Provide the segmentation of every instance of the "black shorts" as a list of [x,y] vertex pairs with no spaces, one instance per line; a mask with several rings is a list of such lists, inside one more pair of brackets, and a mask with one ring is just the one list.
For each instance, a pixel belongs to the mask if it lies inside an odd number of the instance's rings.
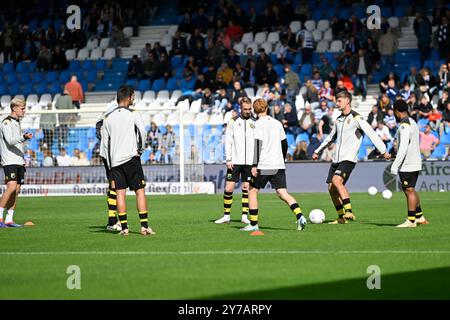
[[109,180],[110,179],[110,175],[111,169],[110,171],[109,167],[107,163],[107,160],[105,158],[101,157],[102,159],[103,164],[105,169],[107,179]]
[[5,176],[5,184],[6,184],[10,181],[16,181],[18,185],[23,185],[24,183],[26,168],[22,165],[9,165],[3,167]]
[[399,172],[399,175],[401,183],[403,190],[404,190],[411,187],[414,188],[416,185],[419,174],[419,171],[415,171],[413,172]]
[[146,187],[145,179],[141,163],[139,157],[135,157],[127,162],[119,166],[112,168],[110,172],[110,182],[114,181],[116,190],[124,189],[128,188],[131,190],[137,190]]
[[226,181],[238,183],[241,179],[242,182],[250,182],[252,176],[251,174],[251,170],[252,166],[248,165],[234,165],[233,169],[231,170],[229,169],[227,170]]
[[341,161],[343,162],[336,163],[332,163],[331,167],[330,167],[328,176],[326,182],[327,183],[331,183],[332,181],[333,176],[336,175],[341,176],[344,180],[344,184],[346,183],[348,179],[356,164],[356,163],[349,161]]
[[272,174],[265,174],[264,170],[262,175],[260,170],[258,170],[259,173],[257,177],[252,177],[250,184],[252,188],[260,189],[265,187],[268,182],[270,182],[273,189],[286,189],[287,187],[285,169],[274,170],[276,171]]

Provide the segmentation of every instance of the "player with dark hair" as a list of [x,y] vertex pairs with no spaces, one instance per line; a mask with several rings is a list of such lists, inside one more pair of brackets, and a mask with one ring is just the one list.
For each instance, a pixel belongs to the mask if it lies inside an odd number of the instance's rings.
[[305,227],[307,222],[296,200],[288,193],[287,188],[285,168],[285,160],[288,148],[286,136],[281,122],[267,115],[268,109],[268,104],[264,99],[260,98],[255,100],[253,105],[254,110],[258,117],[255,127],[254,157],[253,159],[252,174],[253,178],[250,184],[249,200],[250,214],[250,224],[240,230],[245,231],[255,231],[259,230],[258,223],[258,201],[257,197],[260,189],[265,187],[269,181],[280,198],[288,205],[294,214],[297,222],[297,230],[302,231]]
[[365,120],[356,112],[352,110],[351,105],[352,95],[347,91],[341,91],[336,96],[336,105],[341,114],[337,119],[330,134],[313,153],[313,160],[318,160],[319,154],[334,142],[336,146],[328,176],[326,181],[330,195],[338,215],[338,219],[330,224],[344,223],[355,219],[351,205],[349,193],[345,185],[349,177],[357,162],[357,156],[362,140],[363,134],[366,134],[386,160],[390,160],[390,155],[387,151],[384,143]]
[[428,224],[428,221],[424,218],[420,202],[419,196],[415,190],[416,183],[420,172],[422,168],[422,161],[420,152],[419,133],[419,129],[417,123],[408,115],[408,104],[403,100],[397,100],[394,104],[394,114],[400,124],[396,136],[398,148],[396,157],[391,167],[391,173],[395,175],[399,175],[403,190],[407,200],[408,213],[406,222],[396,226],[400,228],[408,228],[415,227],[419,224]]
[[141,226],[140,234],[145,235],[153,235],[154,231],[149,227],[148,222],[147,200],[145,194],[145,180],[140,158],[144,145],[143,141],[146,134],[145,125],[142,119],[136,112],[132,112],[129,108],[134,103],[134,89],[129,86],[122,86],[117,93],[117,98],[119,106],[115,109],[106,117],[102,130],[102,137],[107,143],[107,163],[110,170],[110,177],[109,181],[111,189],[115,189],[117,194],[117,210],[122,229],[120,234],[126,236],[129,234],[126,209],[126,189],[128,188],[136,192],[136,200]]
[[227,171],[225,188],[223,200],[224,202],[224,216],[214,222],[217,224],[229,223],[231,219],[230,216],[233,199],[233,193],[237,182],[242,181],[242,211],[241,222],[248,224],[251,222],[248,220],[249,204],[248,194],[249,190],[249,183],[251,179],[251,169],[253,161],[254,141],[254,131],[256,119],[252,115],[252,102],[247,96],[240,99],[241,111],[239,115],[231,119],[227,124],[225,136],[225,152]]

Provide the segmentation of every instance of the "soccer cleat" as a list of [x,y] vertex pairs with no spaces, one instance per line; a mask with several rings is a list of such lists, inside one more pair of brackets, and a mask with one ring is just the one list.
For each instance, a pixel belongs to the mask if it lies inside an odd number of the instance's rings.
[[128,227],[127,229],[123,229],[119,234],[119,235],[124,236],[128,236],[129,234],[129,232]]
[[216,224],[226,224],[230,223],[230,215],[224,215],[223,217],[219,219],[214,222]]
[[298,219],[297,224],[297,230],[300,231],[304,230],[306,226],[307,222],[306,218],[303,215]]
[[250,224],[250,220],[248,218],[246,214],[242,214],[241,222],[245,224]]
[[345,213],[343,217],[344,217],[344,219],[353,221],[357,219],[356,218],[354,214],[350,212],[346,213]]
[[107,225],[106,230],[107,228],[107,231],[115,232],[120,231],[122,231],[122,228],[120,222],[117,222],[117,223],[111,226],[112,225]]
[[146,228],[142,227],[141,226],[141,230],[140,233],[145,236],[148,235],[155,235],[156,233],[149,227]]
[[399,225],[397,225],[397,228],[413,228],[417,227],[417,226],[416,222],[412,222],[408,220],[405,221],[405,222]]
[[258,225],[253,226],[251,224],[247,225],[247,226],[240,229],[242,231],[258,231],[259,229]]
[[419,225],[425,225],[430,223],[424,218],[424,216],[421,217],[417,219],[416,217],[416,224]]
[[341,217],[339,217],[339,218],[333,221],[327,223],[332,225],[341,224],[348,224],[348,222],[345,218]]
[[0,228],[6,228],[6,226],[2,220],[0,223]]
[[5,227],[14,228],[18,228],[23,227],[22,225],[18,224],[14,223],[16,222],[10,222],[12,223],[8,223],[4,224],[7,226]]

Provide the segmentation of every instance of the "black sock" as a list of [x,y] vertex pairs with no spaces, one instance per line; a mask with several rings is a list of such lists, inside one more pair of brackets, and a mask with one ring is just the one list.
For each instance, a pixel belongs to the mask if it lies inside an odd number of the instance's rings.
[[416,218],[416,212],[415,210],[411,211],[408,210],[408,219],[409,221],[414,223]]
[[231,192],[226,192],[225,190],[223,198],[224,204],[224,215],[230,215],[233,199],[233,193]]
[[296,219],[298,220],[302,216],[302,212],[298,204],[299,203],[295,203],[291,205],[290,208],[295,215],[296,215]]
[[348,199],[344,199],[342,200],[344,211],[345,209],[345,213],[352,213],[352,208],[350,200],[350,198],[346,198]]
[[415,215],[416,219],[420,219],[423,215],[423,213],[420,205],[418,206],[417,206]]
[[258,209],[251,209],[249,210],[250,216],[250,223],[252,226],[256,226],[258,223]]

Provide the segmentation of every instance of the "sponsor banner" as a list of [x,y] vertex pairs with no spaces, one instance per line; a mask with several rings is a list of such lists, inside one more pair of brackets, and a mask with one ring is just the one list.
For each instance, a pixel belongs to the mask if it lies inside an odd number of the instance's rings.
[[[347,186],[350,192],[366,192],[370,186],[374,186],[380,191],[387,189],[394,191],[401,191],[402,189],[398,176],[394,176],[390,174],[390,167],[392,162],[362,162],[357,164],[348,181]],[[301,163],[286,163],[286,170],[287,184],[289,192],[328,192],[326,181],[331,163],[317,162],[303,162]],[[428,161],[424,163],[416,185],[416,190],[421,192],[434,191],[450,191],[450,161]],[[205,165],[205,181],[210,181],[215,184],[217,193],[223,193],[225,184],[226,172],[226,165]],[[273,192],[269,183],[262,192]],[[240,188],[240,184],[237,184],[236,188]]]
[[[20,196],[92,196],[105,195],[108,188],[108,184],[50,184],[46,185],[24,185],[21,187]],[[154,183],[148,182],[145,189],[146,194],[157,195],[175,195],[181,193],[181,185],[179,182],[173,183]],[[187,182],[185,185],[185,194],[214,194],[215,192],[214,184],[211,182]],[[6,186],[2,185],[0,188],[0,195],[5,192]],[[127,194],[131,195],[135,192],[127,190]]]

